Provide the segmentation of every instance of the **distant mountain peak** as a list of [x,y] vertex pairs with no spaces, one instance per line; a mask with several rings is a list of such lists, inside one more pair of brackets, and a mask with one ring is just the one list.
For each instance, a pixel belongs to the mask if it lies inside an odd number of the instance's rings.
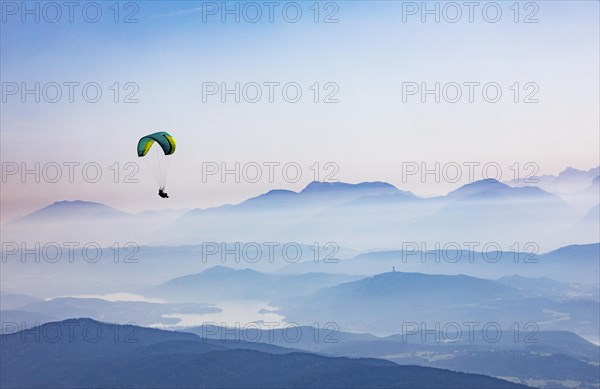
[[472,182],[465,185],[462,187],[472,187],[476,186],[487,187],[493,186],[494,187],[509,187],[509,186],[495,179],[487,178],[488,179],[484,179]]
[[102,203],[80,200],[59,200],[47,206],[37,210],[21,218],[16,220],[16,222],[23,221],[34,221],[55,220],[67,218],[72,219],[82,219],[87,217],[96,216],[104,217],[105,216],[124,216],[129,214],[115,209]]
[[246,275],[257,275],[262,273],[256,271],[248,268],[240,269],[236,269],[226,266],[218,265],[204,270],[196,275],[231,275],[236,274],[241,275],[245,274]]
[[600,167],[592,168],[588,170],[581,170],[570,166],[565,168],[562,172],[559,173],[557,177],[560,179],[580,179],[585,176],[597,174],[600,170]]
[[99,207],[106,208],[115,210],[113,208],[103,203],[90,201],[75,199],[77,200],[62,200],[56,201],[49,205],[45,207],[40,209],[40,210],[49,208],[54,207]]
[[104,204],[97,202],[88,201],[80,200],[59,200],[61,201],[56,201],[47,207],[54,206],[87,206],[96,207],[94,206],[106,207],[110,208],[110,207]]
[[207,269],[202,272],[204,273],[225,273],[234,272],[237,270],[226,266],[218,265]]
[[461,198],[469,197],[488,198],[498,198],[504,196],[520,199],[542,199],[562,201],[555,196],[536,186],[512,187],[506,184],[493,179],[485,179],[464,185],[448,194],[448,197]]
[[371,182],[364,182],[356,184],[347,183],[341,182],[329,182],[313,181],[307,185],[300,193],[319,192],[331,191],[348,190],[373,189],[378,190],[382,190],[399,191],[396,187],[388,183],[379,181]]
[[292,194],[296,193],[290,190],[282,189],[274,189],[270,190],[262,196],[267,195],[271,196],[276,195],[283,195]]
[[238,204],[245,208],[256,207],[284,207],[323,206],[323,204],[334,205],[364,197],[402,193],[412,195],[412,193],[401,191],[391,184],[379,181],[375,182],[366,182],[355,184],[340,182],[329,182],[311,181],[304,189],[299,192],[281,189],[272,190]]
[[509,186],[494,179],[483,179],[466,184],[455,190],[450,192],[447,196],[460,196],[477,194],[489,191],[502,191],[511,189]]

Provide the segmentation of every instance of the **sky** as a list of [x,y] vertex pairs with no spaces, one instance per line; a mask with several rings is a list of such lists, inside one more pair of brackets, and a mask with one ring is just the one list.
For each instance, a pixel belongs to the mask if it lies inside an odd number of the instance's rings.
[[[481,178],[484,164],[502,168],[498,179],[509,180],[516,174],[556,174],[568,166],[587,170],[600,164],[599,111],[599,9],[597,1],[520,2],[515,13],[514,2],[496,2],[502,12],[494,24],[496,9],[487,2],[478,3],[471,23],[464,5],[460,19],[445,3],[426,3],[441,10],[439,23],[430,14],[421,15],[421,2],[350,1],[342,2],[274,2],[273,21],[269,20],[269,2],[234,2],[150,1],[111,3],[77,2],[69,22],[69,10],[59,4],[61,16],[46,3],[30,2],[34,13],[26,13],[21,2],[3,2],[0,29],[0,74],[2,82],[1,145],[2,175],[1,203],[3,223],[61,199],[98,201],[129,212],[166,208],[202,208],[238,202],[276,188],[299,190],[313,180],[335,179],[346,182],[385,181],[422,195],[443,194],[469,181],[467,163],[476,162],[475,179]],[[138,138],[156,131],[168,131],[178,140],[177,150],[171,159],[167,187],[171,199],[163,200],[156,195],[157,187],[146,163],[135,154]],[[438,162],[441,169],[462,166],[459,180],[406,175],[408,167],[435,170]],[[210,167],[237,170],[241,177],[202,174]],[[440,102],[434,95],[408,94],[414,87],[432,89],[439,82]],[[221,94],[222,89],[233,89],[239,83],[239,103],[233,94]],[[39,182],[33,174],[21,176],[23,168],[39,172]],[[39,103],[35,93],[23,93],[23,89],[34,89],[39,82]],[[468,101],[469,85],[474,85],[473,102]],[[269,84],[273,89],[273,102],[269,101]],[[239,14],[224,12],[223,5]],[[57,165],[62,175],[56,180]]]

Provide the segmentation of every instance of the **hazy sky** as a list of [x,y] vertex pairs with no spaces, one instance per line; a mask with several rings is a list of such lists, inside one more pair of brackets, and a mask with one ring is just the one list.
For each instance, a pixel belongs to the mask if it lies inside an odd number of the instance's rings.
[[[18,174],[2,178],[2,220],[7,220],[61,199],[80,199],[103,202],[122,210],[133,211],[155,208],[207,207],[241,200],[274,188],[300,189],[314,179],[315,162],[319,162],[320,179],[337,167],[335,178],[346,182],[385,181],[420,194],[444,193],[467,181],[440,183],[402,178],[403,163],[412,162],[434,168],[435,163],[465,162],[496,163],[503,168],[502,180],[512,178],[514,163],[534,162],[542,174],[556,174],[568,165],[586,170],[599,164],[599,10],[597,1],[520,3],[517,24],[512,2],[500,2],[502,15],[496,24],[484,19],[481,6],[475,9],[472,24],[466,7],[459,21],[451,24],[442,16],[438,24],[430,14],[423,24],[419,14],[410,15],[413,3],[365,1],[321,3],[316,24],[313,2],[298,3],[303,15],[293,24],[296,8],[283,1],[276,4],[271,24],[266,3],[256,2],[263,15],[258,23],[248,22],[257,14],[247,3],[239,3],[240,23],[210,2],[155,2],[121,3],[118,15],[103,2],[101,18],[92,24],[95,10],[86,8],[88,21],[81,15],[85,2],[74,10],[72,24],[65,8],[58,23],[47,22],[56,16],[55,9],[40,9],[40,22],[20,10],[2,9],[0,66],[2,82],[1,146],[4,175],[15,166],[35,169],[35,164],[75,162],[73,183],[68,182],[68,166],[62,165],[63,178],[52,184],[53,166],[47,165],[47,179],[28,175],[24,184]],[[167,188],[172,198],[165,202],[156,195],[157,186],[144,163],[135,154],[137,141],[142,135],[159,130],[172,132],[179,144],[171,163]],[[202,167],[205,162],[224,163],[232,170],[238,161],[248,175],[254,177],[254,163],[275,162],[273,184],[268,179],[269,168],[262,165],[263,178],[254,183],[228,175],[226,184],[216,175],[202,181]],[[403,97],[403,85],[426,83],[430,89],[438,81],[453,100],[458,83],[463,93],[459,102],[435,101],[431,94],[424,104],[419,94]],[[233,88],[237,81],[246,93],[237,104],[231,94],[223,104],[219,93],[203,98],[203,83]],[[503,94],[497,104],[484,101],[480,85],[497,82]],[[102,178],[95,184],[82,179],[82,165],[96,162],[103,170]],[[297,103],[284,101],[282,84],[297,83],[303,92]],[[138,183],[123,183],[127,161],[139,163]],[[85,96],[93,101],[96,84],[103,93],[96,104],[83,100],[82,85],[95,83]],[[303,174],[293,183],[293,168],[284,180],[281,166],[300,166]],[[22,87],[32,89],[40,82],[40,102],[36,104],[34,94],[22,96]],[[469,103],[465,83],[476,83],[473,103]],[[266,83],[274,83],[274,103],[269,103]],[[247,102],[255,97],[257,84],[261,86],[262,98],[256,103]],[[114,184],[114,169],[118,161],[121,175]],[[523,103],[531,92],[538,103]],[[337,103],[322,102],[332,92]],[[132,91],[137,102],[123,102]],[[129,14],[138,23],[122,23]],[[487,19],[493,20],[495,9],[488,9]],[[454,10],[446,9],[446,18],[454,18]],[[523,23],[529,14],[538,23]],[[71,104],[68,85],[75,85]],[[322,23],[328,15],[338,23]],[[60,86],[62,95],[57,99],[55,83]],[[319,89],[318,103],[314,103],[315,89]],[[515,104],[515,82],[520,92]],[[288,90],[287,98],[293,100],[296,95]]]

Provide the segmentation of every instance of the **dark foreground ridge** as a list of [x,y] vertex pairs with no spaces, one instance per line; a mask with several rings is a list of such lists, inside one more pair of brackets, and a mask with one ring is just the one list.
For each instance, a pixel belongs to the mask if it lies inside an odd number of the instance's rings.
[[1,388],[122,388],[223,388],[374,388],[451,389],[525,388],[527,387],[483,375],[461,373],[433,368],[413,366],[401,366],[389,361],[367,358],[356,359],[328,357],[282,348],[255,350],[256,345],[242,342],[226,342],[203,339],[194,334],[104,323],[88,319],[71,319],[50,323],[28,330],[2,336],[0,367],[1,373],[0,384]]

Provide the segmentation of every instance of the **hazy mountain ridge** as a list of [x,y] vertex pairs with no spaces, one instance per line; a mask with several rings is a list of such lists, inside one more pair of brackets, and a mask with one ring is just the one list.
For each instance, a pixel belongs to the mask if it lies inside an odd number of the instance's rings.
[[357,280],[361,276],[325,273],[310,273],[298,275],[278,275],[258,272],[250,269],[235,270],[224,266],[216,266],[199,273],[175,278],[149,290],[146,294],[177,301],[191,301],[188,299],[203,298],[213,301],[242,300],[257,300],[270,301],[274,296],[289,297],[306,294],[324,287],[331,286],[344,282]]
[[566,329],[584,336],[595,336],[600,328],[600,309],[597,301],[581,299],[572,300],[542,296],[531,297],[515,288],[498,282],[460,275],[454,276],[391,272],[322,289],[302,297],[277,300],[273,303],[280,308],[279,312],[289,321],[306,324],[312,320],[319,322],[336,322],[342,330],[357,332],[390,333],[399,332],[404,323],[426,323],[431,327],[438,323],[457,322],[497,323],[502,328],[509,328],[514,322],[525,323],[539,323],[541,330],[553,330]]
[[55,202],[52,204],[31,213],[14,221],[13,223],[32,222],[56,222],[60,220],[87,222],[91,220],[115,217],[118,218],[125,218],[133,216],[126,212],[120,211],[101,203],[78,200],[69,201],[69,200]]
[[[29,331],[45,333],[54,327],[71,336],[50,340],[43,336],[37,341],[27,341],[22,332],[6,335],[0,352],[2,368],[1,386],[9,388],[26,386],[63,388],[86,387],[152,387],[159,388],[174,387],[204,387],[208,388],[227,387],[304,388],[308,387],[349,388],[377,387],[384,388],[510,388],[525,387],[489,377],[414,366],[400,366],[388,361],[373,359],[332,358],[297,352],[274,354],[240,348],[234,341],[233,347],[226,342],[212,343],[203,341],[194,334],[162,331],[133,326],[116,326],[84,319],[76,319],[46,325]],[[79,329],[92,326],[105,335],[93,341],[81,336]],[[113,333],[125,336],[114,338]]]
[[525,331],[515,340],[515,333],[511,332],[509,336],[504,336],[491,342],[481,331],[458,333],[449,330],[444,332],[424,331],[407,325],[405,334],[395,334],[387,336],[377,336],[367,333],[346,332],[331,325],[318,327],[308,326],[289,326],[285,328],[266,329],[248,328],[227,328],[215,325],[204,325],[204,326],[184,328],[184,331],[196,334],[200,337],[223,341],[251,341],[281,346],[292,345],[297,348],[313,352],[319,352],[337,355],[360,356],[380,356],[396,354],[409,350],[415,351],[450,350],[457,349],[482,351],[492,348],[502,350],[530,350],[555,354],[563,354],[578,358],[600,361],[600,347],[569,331]]
[[[44,301],[13,295],[2,308],[3,321],[31,323],[86,316],[113,322],[131,322],[152,326],[181,327],[184,323],[217,322],[231,313],[225,301],[261,302],[248,320],[260,323],[274,317],[281,322],[334,324],[345,331],[355,331],[336,344],[293,343],[292,348],[338,356],[381,358],[407,365],[439,366],[518,379],[522,383],[540,385],[532,377],[561,388],[553,378],[578,381],[579,388],[594,387],[598,350],[576,336],[597,341],[599,308],[600,244],[598,240],[598,202],[590,209],[577,196],[588,199],[595,188],[567,199],[537,187],[514,187],[489,179],[464,185],[442,197],[423,198],[381,182],[359,184],[312,183],[300,191],[274,190],[237,204],[201,210],[169,210],[126,214],[98,203],[60,202],[33,213],[34,217],[8,226],[11,233],[21,226],[26,233],[41,225],[60,242],[68,242],[73,232],[87,233],[96,242],[106,240],[100,262],[87,263],[79,249],[72,261],[25,261],[17,248],[2,265],[2,286],[13,293],[36,289],[38,297],[75,296]],[[254,344],[242,346],[260,353],[232,351],[215,340],[206,344],[175,339],[143,345],[106,363],[114,372],[114,379],[89,371],[76,382],[95,382],[99,386],[137,383],[123,366],[164,384],[157,375],[164,363],[182,364],[183,387],[202,378],[185,374],[199,364],[209,365],[227,375],[238,373],[226,363],[249,365],[253,363],[276,364],[287,372],[299,359],[283,348],[291,344]],[[451,322],[461,322],[498,323],[510,339],[512,325],[534,324],[548,339],[532,345],[464,341],[464,336],[446,342],[398,341],[398,334],[406,323],[425,323],[427,330]],[[151,301],[106,301],[100,296],[118,292],[157,297]],[[257,262],[239,256],[253,257],[260,242],[278,243],[273,261],[264,252]],[[279,250],[291,241],[304,252],[299,261],[288,261]],[[244,370],[243,384],[253,382],[258,386],[282,386]],[[153,244],[114,248],[115,236],[121,243],[149,241]],[[333,385],[326,371],[311,371],[322,380],[321,386]],[[341,247],[324,261],[325,242]],[[306,377],[295,377],[301,381],[285,382],[286,386],[306,386]],[[493,359],[505,361],[504,370],[491,367]],[[208,387],[231,384],[217,380],[204,382]],[[311,356],[300,363],[321,364]],[[355,364],[347,371],[360,372],[363,367]],[[355,385],[361,377],[355,377],[345,387]],[[556,330],[574,334],[547,335]],[[471,251],[464,242],[478,243]],[[60,277],[71,280],[65,283],[53,282]],[[287,355],[275,361],[270,354]],[[390,250],[362,250],[387,246]],[[164,243],[201,243],[175,246]],[[551,251],[563,242],[574,243]],[[187,301],[213,303],[213,307]],[[321,250],[315,260],[314,246]],[[222,365],[210,365],[217,358]],[[45,372],[41,361],[36,367]]]
[[62,320],[74,317],[89,317],[96,320],[109,321],[115,323],[136,323],[140,325],[176,325],[180,320],[164,316],[170,314],[205,314],[221,312],[219,308],[209,304],[193,303],[182,303],[178,304],[156,303],[137,301],[110,301],[98,298],[85,298],[63,297],[30,303],[20,306],[17,311],[2,311],[3,315],[7,313],[7,318],[2,317],[3,322],[13,322],[21,324],[20,317],[26,324],[38,323],[42,320],[46,321],[50,318]]
[[[446,249],[421,251],[417,245],[400,250],[373,251],[356,255],[330,262],[320,261],[315,262],[309,246],[301,246],[304,254],[300,263],[291,263],[281,258],[281,246],[275,252],[274,263],[270,261],[263,246],[262,258],[254,263],[242,259],[238,262],[230,259],[222,263],[221,249],[214,255],[206,255],[207,246],[197,245],[173,247],[141,247],[136,251],[130,248],[119,250],[119,263],[114,263],[115,251],[108,248],[102,250],[102,255],[99,261],[91,263],[82,258],[81,250],[76,251],[71,263],[65,250],[60,261],[54,262],[28,260],[22,264],[20,254],[1,253],[7,260],[2,266],[1,278],[6,292],[37,290],[40,297],[46,297],[123,292],[143,295],[151,286],[161,284],[174,278],[197,273],[217,265],[240,269],[248,268],[262,272],[269,270],[274,275],[316,273],[343,274],[347,277],[358,276],[370,276],[391,271],[394,266],[396,271],[452,275],[462,274],[480,278],[495,279],[504,276],[518,275],[532,278],[545,277],[569,284],[568,289],[575,293],[582,292],[588,293],[589,287],[585,284],[596,285],[600,272],[600,243],[585,245],[571,245],[547,253],[476,251]],[[62,276],[71,279],[70,283],[52,284],[51,279]],[[138,261],[133,263],[126,262],[127,258]],[[15,309],[16,305],[4,309]],[[353,255],[349,252],[343,255]]]
[[[497,241],[506,245],[517,236],[523,236],[529,241],[535,241],[544,246],[552,245],[560,234],[560,240],[575,243],[582,243],[597,240],[592,231],[570,231],[570,227],[584,216],[590,207],[572,206],[555,195],[536,187],[512,187],[494,180],[481,180],[462,186],[445,196],[422,198],[383,182],[353,184],[313,182],[299,192],[284,190],[273,190],[235,205],[227,205],[206,209],[194,209],[182,214],[179,210],[131,215],[94,203],[79,202],[55,203],[22,219],[19,224],[34,224],[40,214],[51,215],[42,219],[56,223],[52,237],[85,233],[69,224],[70,218],[56,218],[60,213],[89,215],[88,224],[96,221],[103,232],[95,234],[108,241],[110,236],[129,239],[141,242],[188,244],[200,241],[292,241],[296,242],[329,241],[361,249],[384,246],[397,248],[399,236],[405,241],[423,240],[424,235],[430,241]],[[9,228],[9,236],[19,236],[24,232],[13,226]],[[97,212],[99,206],[105,211]],[[118,222],[114,229],[109,227]]]
[[[548,244],[549,238],[582,217],[580,213],[558,197],[537,188],[514,188],[493,180],[482,180],[464,186],[446,196],[426,199],[402,193],[369,194],[320,209],[314,201],[310,212],[299,202],[287,202],[283,209],[277,201],[271,206],[264,205],[267,197],[261,199],[260,213],[252,207],[246,207],[245,203],[227,208],[221,213],[211,214],[211,218],[205,218],[193,211],[179,219],[173,227],[181,231],[193,231],[190,236],[226,236],[230,239],[241,240],[264,240],[275,239],[291,241],[332,241],[342,245],[362,248],[397,245],[399,236],[405,241],[417,241],[427,237],[427,241],[496,241],[508,246],[515,236],[526,236],[528,240]],[[583,239],[591,234],[578,235],[576,239]],[[511,231],[512,238],[506,232]]]
[[[491,341],[478,331],[458,333],[446,332],[437,333],[416,331],[411,327],[407,329],[407,334],[400,334],[383,337],[378,337],[368,334],[357,334],[340,331],[333,327],[295,327],[283,329],[263,330],[257,333],[256,329],[225,328],[212,326],[205,326],[185,329],[202,337],[231,341],[250,339],[254,341],[283,346],[290,345],[307,351],[339,356],[384,358],[400,364],[439,367],[445,366],[457,371],[476,372],[498,377],[515,377],[523,383],[535,384],[532,378],[546,382],[552,380],[560,381],[571,380],[579,381],[582,388],[593,388],[598,382],[599,377],[600,347],[595,345],[572,333],[564,331],[522,331],[515,340],[516,333],[512,332],[498,340]],[[549,385],[556,388],[563,387],[560,383],[554,382]]]
[[600,276],[600,243],[567,246],[545,253],[536,252],[534,241],[530,247],[522,243],[518,247],[523,251],[495,251],[496,245],[489,246],[488,251],[481,251],[483,244],[476,246],[474,250],[460,249],[461,244],[451,241],[448,246],[440,244],[432,245],[419,242],[408,242],[403,250],[376,250],[358,254],[350,258],[344,259],[335,264],[306,262],[286,265],[280,272],[301,273],[321,271],[326,272],[339,272],[351,274],[373,275],[390,271],[394,267],[397,271],[455,275],[462,274],[483,278],[498,278],[504,276],[520,275],[526,277],[548,277],[564,283],[579,283],[597,285],[597,281]]
[[534,176],[522,178],[517,181],[506,181],[505,183],[514,186],[537,186],[548,191],[556,193],[567,193],[585,189],[600,175],[600,166],[586,170],[582,170],[571,167],[567,167],[557,175],[548,175]]

